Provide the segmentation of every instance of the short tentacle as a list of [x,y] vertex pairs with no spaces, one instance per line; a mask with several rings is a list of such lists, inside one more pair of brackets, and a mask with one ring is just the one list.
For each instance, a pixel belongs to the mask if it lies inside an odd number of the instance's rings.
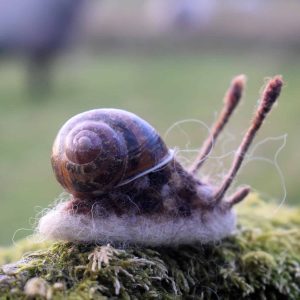
[[241,188],[231,196],[229,197],[230,198],[223,203],[226,205],[226,208],[230,209],[235,205],[242,201],[243,200],[247,197],[251,190],[251,188],[249,187],[244,187],[242,188]]

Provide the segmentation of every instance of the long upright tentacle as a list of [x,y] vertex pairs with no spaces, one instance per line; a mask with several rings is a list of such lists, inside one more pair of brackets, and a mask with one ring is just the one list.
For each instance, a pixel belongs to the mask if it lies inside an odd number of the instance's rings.
[[227,91],[224,98],[224,106],[219,116],[214,124],[211,129],[210,133],[208,137],[203,144],[199,153],[195,161],[191,166],[190,171],[192,174],[196,174],[207,158],[207,156],[212,149],[215,142],[220,133],[223,129],[235,109],[241,98],[245,85],[246,79],[245,75],[240,75],[235,77],[232,81],[231,85]]
[[[236,175],[241,166],[244,159],[245,155],[249,148],[256,134],[270,110],[280,94],[283,82],[281,76],[276,76],[268,82],[262,94],[260,103],[258,107],[254,117],[249,128],[244,137],[236,153],[235,158],[231,167],[227,175],[219,188],[215,192],[214,200],[217,202],[221,201]],[[237,202],[241,201],[241,197],[236,197],[238,198],[233,198],[232,202]]]

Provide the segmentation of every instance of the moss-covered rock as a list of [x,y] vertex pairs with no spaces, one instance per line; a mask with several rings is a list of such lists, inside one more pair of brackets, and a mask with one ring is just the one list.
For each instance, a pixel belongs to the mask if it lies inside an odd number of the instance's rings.
[[[279,207],[259,201],[256,196],[251,196],[239,208],[239,228],[237,234],[214,245],[197,245],[181,246],[177,248],[165,247],[156,248],[129,246],[123,249],[89,244],[59,243],[47,243],[37,244],[29,239],[20,242],[11,249],[0,249],[0,261],[2,265],[0,272],[0,299],[23,299],[25,296],[38,299],[231,299],[300,299],[300,210],[295,208]],[[12,263],[19,256],[20,260]]]

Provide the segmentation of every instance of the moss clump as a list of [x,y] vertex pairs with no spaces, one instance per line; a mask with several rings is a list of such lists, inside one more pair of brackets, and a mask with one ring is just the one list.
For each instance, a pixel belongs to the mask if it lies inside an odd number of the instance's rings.
[[[281,207],[277,212],[274,205],[265,203],[252,196],[239,209],[239,229],[236,235],[213,245],[205,245],[181,246],[177,248],[163,247],[155,248],[132,246],[121,249],[109,247],[98,247],[98,254],[104,251],[107,256],[101,256],[102,261],[93,260],[92,254],[97,245],[87,244],[57,243],[40,245],[41,250],[30,251],[30,245],[34,249],[36,245],[29,241],[22,241],[9,251],[20,253],[27,251],[18,262],[3,265],[0,271],[0,299],[23,299],[25,295],[41,299],[182,299],[300,299],[300,211],[295,208]],[[1,249],[0,260],[7,262],[16,255],[7,255],[8,250]],[[109,258],[109,264],[105,263]]]

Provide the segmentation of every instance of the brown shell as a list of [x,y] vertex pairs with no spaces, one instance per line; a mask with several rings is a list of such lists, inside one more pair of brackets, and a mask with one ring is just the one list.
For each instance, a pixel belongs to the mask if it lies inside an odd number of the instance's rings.
[[66,122],[59,132],[54,143],[51,161],[57,179],[66,190],[73,194],[96,194],[104,192],[117,186],[123,185],[166,164],[171,160],[173,156],[154,128],[144,120],[129,112],[116,109],[95,109],[76,115]]

